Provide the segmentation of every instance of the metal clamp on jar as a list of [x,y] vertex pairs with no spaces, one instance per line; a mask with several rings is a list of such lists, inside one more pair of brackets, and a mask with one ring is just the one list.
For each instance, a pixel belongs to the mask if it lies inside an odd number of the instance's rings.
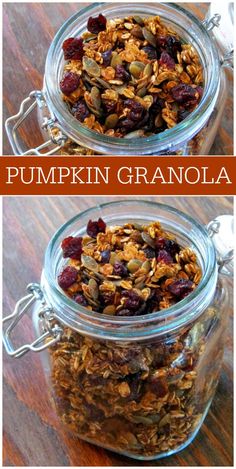
[[[76,436],[92,443],[128,456],[146,460],[157,459],[174,453],[184,448],[192,441],[202,424],[213,398],[220,374],[223,352],[229,300],[228,296],[227,277],[233,275],[233,217],[228,215],[218,217],[205,227],[183,213],[166,205],[142,201],[129,200],[103,204],[80,214],[61,227],[52,238],[46,250],[45,262],[40,285],[34,284],[29,285],[27,295],[17,302],[14,312],[4,319],[3,341],[7,353],[14,357],[20,357],[28,351],[42,351],[43,365],[61,422]],[[202,270],[202,278],[195,290],[179,302],[168,308],[147,315],[119,317],[92,312],[67,297],[57,284],[57,276],[64,262],[60,248],[62,240],[72,233],[80,236],[85,233],[88,216],[94,219],[102,216],[107,224],[116,225],[132,222],[143,224],[158,219],[167,232],[174,234],[181,244],[194,250]],[[36,337],[33,343],[14,348],[11,335],[17,323],[32,308]]]
[[[204,91],[202,99],[196,109],[185,119],[174,127],[151,137],[133,138],[127,139],[107,136],[89,129],[79,123],[71,114],[66,105],[62,100],[59,85],[63,70],[64,62],[62,51],[62,43],[69,37],[78,37],[85,31],[88,17],[102,13],[108,18],[130,16],[130,5],[124,4],[112,4],[92,5],[81,10],[66,21],[56,35],[48,51],[46,62],[43,91],[33,91],[22,103],[18,114],[7,119],[6,124],[6,131],[14,153],[18,155],[37,155],[68,154],[65,146],[70,142],[72,146],[77,148],[74,154],[86,154],[86,149],[91,153],[122,155],[158,155],[176,152],[181,155],[208,154],[217,132],[225,105],[227,90],[225,71],[225,67],[232,66],[233,54],[233,36],[232,32],[233,14],[233,4],[229,3],[219,13],[211,6],[206,19],[202,22],[181,6],[173,4],[143,4],[132,5],[132,13],[144,17],[158,15],[162,18],[164,22],[174,29],[185,42],[193,44],[200,57],[204,73]],[[30,115],[36,107],[38,112],[38,119],[44,140],[42,144],[35,148],[25,149],[20,139],[20,126]],[[224,31],[227,23],[228,34]]]

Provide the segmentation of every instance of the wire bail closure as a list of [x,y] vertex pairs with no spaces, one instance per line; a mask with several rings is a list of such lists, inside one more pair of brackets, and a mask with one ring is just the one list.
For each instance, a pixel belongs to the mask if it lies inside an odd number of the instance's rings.
[[[59,341],[63,331],[62,327],[56,323],[52,308],[47,304],[42,290],[39,284],[35,283],[27,285],[27,290],[28,294],[20,299],[16,304],[13,313],[3,319],[3,324],[10,323],[6,329],[2,331],[4,347],[8,355],[17,358],[22,356],[29,351],[39,352]],[[21,319],[37,301],[41,303],[41,306],[39,316],[43,332],[39,337],[30,344],[25,344],[16,349],[14,347],[11,338],[11,334],[17,324]]]

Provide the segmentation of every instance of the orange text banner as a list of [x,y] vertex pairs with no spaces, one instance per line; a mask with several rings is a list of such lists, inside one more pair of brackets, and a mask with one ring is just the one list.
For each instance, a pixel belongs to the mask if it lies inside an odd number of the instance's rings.
[[101,156],[87,157],[37,157],[29,156],[25,157],[0,157],[0,195],[87,195],[205,195],[236,195],[236,157],[190,157],[166,156],[156,157],[152,156],[138,157],[105,157]]

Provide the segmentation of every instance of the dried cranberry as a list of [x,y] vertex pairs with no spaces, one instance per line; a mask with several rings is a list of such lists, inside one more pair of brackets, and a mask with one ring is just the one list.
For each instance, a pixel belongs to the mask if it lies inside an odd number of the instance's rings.
[[199,95],[195,88],[189,85],[183,83],[181,84],[176,86],[171,89],[171,93],[173,97],[176,102],[183,105],[184,103],[184,107],[189,107],[197,104],[198,98],[199,100]]
[[179,297],[181,299],[188,295],[192,292],[193,282],[189,280],[184,279],[180,279],[175,281],[168,286],[168,290],[175,296]]
[[163,51],[161,54],[159,61],[159,64],[162,66],[164,66],[169,69],[175,69],[175,61],[173,59],[167,52]]
[[144,255],[145,253],[146,258],[150,259],[155,257],[155,251],[154,249],[150,247],[145,247],[147,248],[143,249]]
[[122,277],[126,277],[128,275],[128,271],[126,266],[122,263],[118,261],[117,260],[114,264],[113,269],[113,275],[116,275]]
[[116,78],[123,81],[124,82],[126,82],[130,80],[130,74],[128,73],[123,65],[117,65],[116,68]]
[[88,224],[87,225],[87,232],[88,236],[93,237],[91,238],[96,238],[97,234],[102,232],[105,233],[106,227],[106,223],[101,219],[103,218],[100,218],[96,221],[89,220]]
[[165,101],[161,98],[157,98],[159,97],[156,95],[154,95],[153,98],[153,103],[151,107],[150,108],[150,112],[155,114],[155,115],[159,113],[165,105]]
[[66,258],[70,258],[78,260],[81,260],[82,248],[82,239],[81,237],[77,237],[69,236],[63,240],[61,245],[63,253],[63,257]]
[[149,60],[156,60],[157,58],[157,52],[155,48],[149,45],[142,48],[144,49],[142,49],[147,55]]
[[160,250],[157,257],[157,262],[162,262],[166,264],[169,264],[173,262],[173,258],[172,257],[167,251],[163,249],[164,250]]
[[104,100],[103,105],[104,108],[106,113],[108,114],[113,113],[115,113],[117,108],[117,102],[112,100]]
[[69,95],[78,88],[80,81],[80,79],[78,75],[72,72],[67,72],[63,77],[61,81],[60,82],[60,88],[63,94],[64,93],[65,95]]
[[176,60],[177,58],[177,52],[181,52],[182,48],[181,46],[181,42],[174,36],[167,36],[167,41],[166,46],[167,44],[167,49],[166,49],[169,54]]
[[124,107],[129,108],[130,110],[129,115],[129,119],[130,119],[135,122],[140,120],[145,109],[144,108],[140,102],[136,101],[133,99],[128,99],[124,101]]
[[88,31],[92,33],[93,34],[97,34],[100,32],[105,30],[107,21],[105,17],[101,14],[100,13],[98,17],[91,17],[88,19],[87,26]]
[[64,290],[69,288],[72,284],[76,282],[77,278],[78,272],[74,267],[68,266],[59,274],[58,279],[58,283],[61,288],[64,289]]
[[103,59],[103,65],[106,67],[108,67],[110,64],[112,53],[112,49],[110,49],[106,51],[101,54]]
[[87,300],[86,299],[83,294],[77,294],[74,299],[77,303],[83,306],[87,306],[88,304]]
[[157,250],[164,249],[166,246],[166,238],[162,237],[158,237],[155,241],[156,248],[159,249]]
[[102,262],[104,264],[109,263],[111,253],[109,249],[101,251],[101,264]]
[[127,309],[131,311],[136,311],[139,309],[143,302],[143,300],[135,291],[131,290],[126,290],[122,292],[122,298],[126,299],[125,300],[124,303],[124,309]]
[[165,244],[165,248],[168,253],[174,258],[175,258],[175,255],[179,253],[180,249],[180,248],[179,244],[175,241],[170,239],[166,239]]
[[62,46],[63,51],[65,60],[81,60],[84,54],[83,42],[82,38],[67,38],[69,39],[65,40]]
[[100,297],[102,304],[106,306],[107,305],[112,304],[114,303],[114,299],[115,295],[113,292],[109,291],[104,291],[100,296]]
[[89,116],[89,111],[85,102],[83,99],[80,99],[80,100],[73,104],[72,108],[71,109],[72,114],[76,117],[75,118],[81,122],[82,122],[86,119],[85,118]]
[[203,93],[203,88],[201,86],[197,86],[195,89],[199,96],[199,101],[202,97]]

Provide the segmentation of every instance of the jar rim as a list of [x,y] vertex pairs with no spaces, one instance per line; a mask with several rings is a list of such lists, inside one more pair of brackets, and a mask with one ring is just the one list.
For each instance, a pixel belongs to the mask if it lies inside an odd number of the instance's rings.
[[[42,279],[42,283],[46,296],[56,313],[56,317],[63,323],[68,326],[75,328],[79,325],[78,330],[82,330],[89,335],[93,334],[104,337],[111,338],[119,337],[124,340],[128,338],[134,340],[138,337],[144,337],[149,333],[152,328],[151,334],[166,333],[166,331],[175,329],[192,321],[208,306],[213,296],[216,284],[218,274],[217,270],[216,255],[213,243],[205,227],[200,224],[190,216],[177,209],[165,204],[150,201],[129,199],[103,203],[98,206],[89,208],[74,216],[59,228],[51,239],[47,247],[45,255],[45,261]],[[89,220],[90,215],[98,208],[104,210],[109,207],[114,208],[114,214],[117,204],[120,204],[125,208],[130,203],[133,207],[142,205],[145,209],[152,208],[164,210],[168,214],[174,213],[182,220],[186,221],[192,225],[205,244],[207,254],[205,271],[199,284],[194,291],[182,300],[169,308],[144,315],[125,317],[110,316],[99,313],[88,311],[88,309],[78,304],[70,298],[66,296],[63,290],[59,287],[55,273],[52,267],[52,260],[59,238],[63,239],[63,233],[74,225],[80,218],[85,217]],[[135,334],[129,329],[135,327]],[[63,305],[62,311],[60,310]]]
[[[62,44],[72,30],[88,18],[88,14],[99,8],[105,15],[107,7],[113,11],[114,7],[125,8],[130,8],[130,3],[127,7],[125,3],[94,3],[84,8],[70,17],[61,27],[55,36],[49,49],[47,56],[45,69],[44,86],[46,98],[50,109],[57,119],[59,128],[74,141],[78,141],[78,143],[91,148],[96,151],[109,153],[109,149],[114,154],[136,154],[141,152],[141,154],[160,153],[167,149],[168,151],[173,150],[178,147],[181,143],[189,138],[189,134],[194,135],[204,126],[212,111],[216,101],[219,88],[220,76],[219,72],[220,68],[219,56],[213,41],[201,21],[188,11],[181,6],[174,3],[165,3],[160,2],[159,4],[144,5],[140,3],[135,4],[131,7],[136,8],[139,12],[143,7],[143,14],[158,14],[160,9],[166,9],[173,14],[177,11],[184,17],[191,21],[196,29],[193,39],[196,44],[201,34],[206,42],[204,48],[201,52],[206,55],[205,65],[205,79],[207,78],[202,99],[195,110],[185,119],[172,128],[160,133],[148,137],[136,138],[127,138],[110,137],[99,133],[84,126],[71,114],[62,100],[59,86],[60,76],[59,69],[63,60]],[[163,10],[160,16],[164,17]]]

